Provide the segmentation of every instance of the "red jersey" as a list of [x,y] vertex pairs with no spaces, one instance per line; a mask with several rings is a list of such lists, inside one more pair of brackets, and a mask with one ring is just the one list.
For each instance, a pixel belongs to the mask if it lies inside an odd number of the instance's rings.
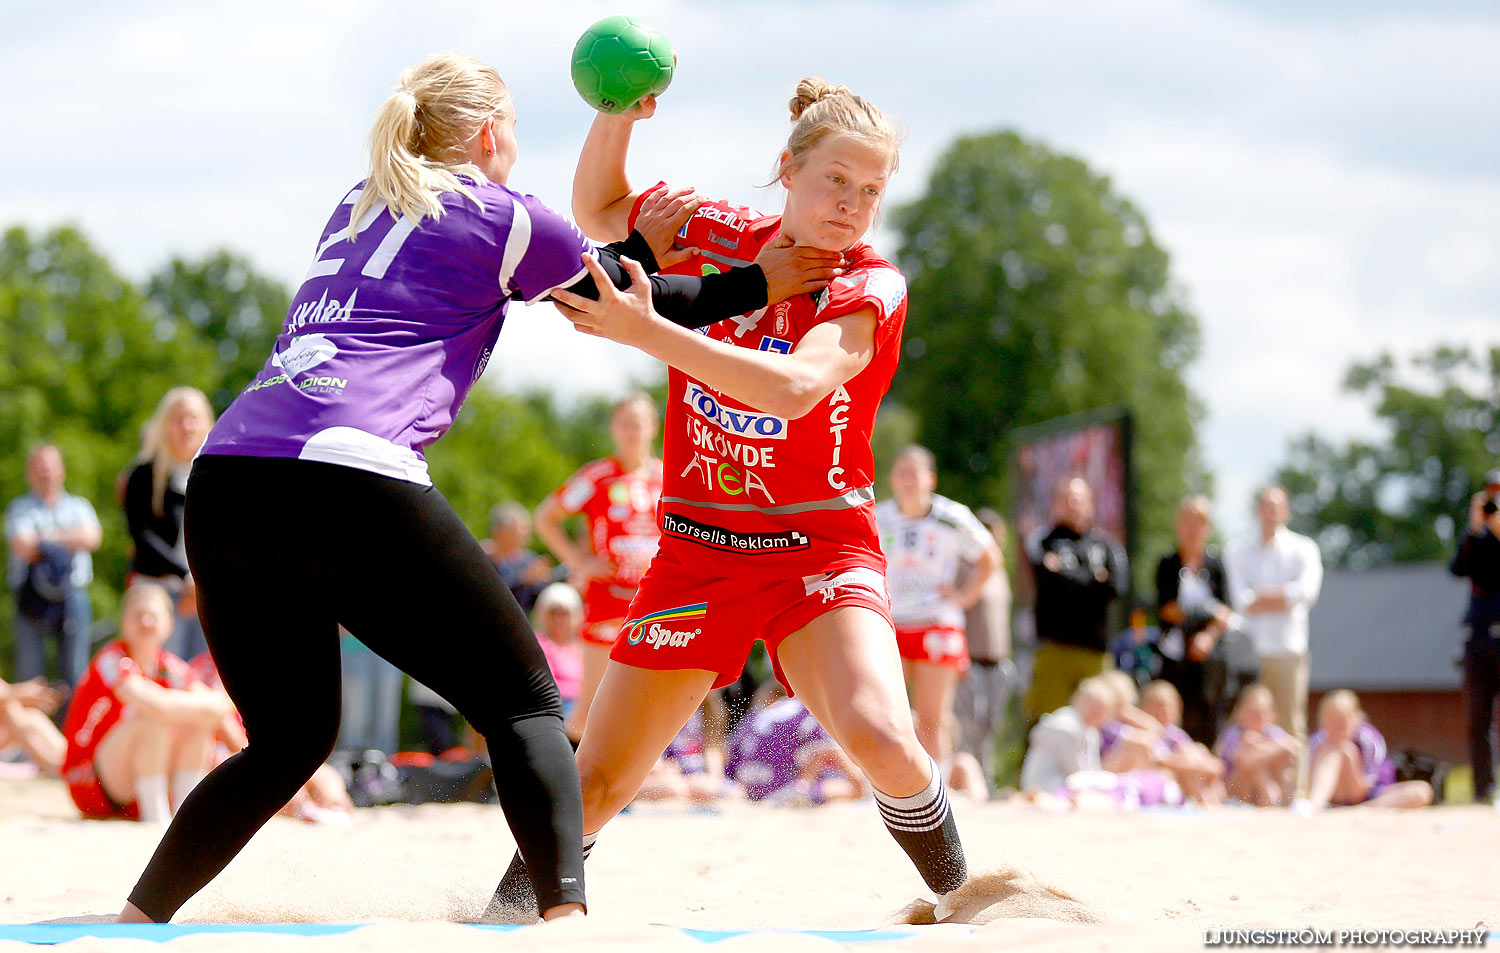
[[[724,320],[702,330],[708,337],[740,347],[788,355],[816,325],[867,308],[876,314],[875,352],[869,364],[802,417],[790,420],[758,411],[672,368],[664,442],[665,474],[661,511],[662,553],[673,552],[682,563],[725,575],[809,575],[858,567],[885,570],[874,516],[873,461],[870,442],[876,412],[897,366],[906,309],[906,282],[898,270],[862,242],[846,251],[847,272],[818,295],[801,295],[746,315]],[[779,235],[781,216],[768,216],[719,200],[702,206],[679,234],[678,246],[700,248],[700,253],[668,271],[700,275],[751,263],[761,248]],[[640,203],[631,212],[632,228]]]
[[63,727],[67,750],[62,766],[63,779],[70,782],[91,780],[93,757],[98,744],[119,721],[127,706],[115,693],[117,687],[128,675],[139,675],[167,688],[186,689],[197,682],[185,661],[163,650],[158,650],[154,675],[144,672],[130,656],[125,641],[117,640],[104,647],[93,659],[87,672],[75,691]]
[[576,472],[552,497],[568,515],[580,513],[585,517],[592,552],[611,561],[616,568],[613,577],[591,579],[586,597],[604,594],[629,602],[657,549],[659,535],[654,515],[663,485],[662,461],[652,460],[639,470],[627,473],[618,460],[611,457],[589,463]]

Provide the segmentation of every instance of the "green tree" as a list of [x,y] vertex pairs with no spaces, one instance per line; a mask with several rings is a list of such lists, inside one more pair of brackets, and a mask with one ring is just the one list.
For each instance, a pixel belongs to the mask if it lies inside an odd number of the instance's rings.
[[1407,360],[1405,369],[1389,354],[1349,368],[1344,390],[1370,399],[1386,434],[1382,440],[1355,440],[1339,445],[1311,433],[1292,440],[1277,478],[1288,490],[1293,512],[1293,527],[1316,537],[1329,564],[1357,569],[1390,563],[1447,559],[1468,518],[1468,505],[1484,474],[1500,456],[1500,346],[1479,357],[1465,347],[1439,346]]
[[[8,229],[0,241],[0,443],[0,503],[27,491],[23,463],[26,449],[41,440],[58,444],[64,455],[69,491],[90,499],[104,528],[104,545],[96,556],[95,602],[101,614],[113,611],[113,593],[125,571],[129,551],[123,518],[116,503],[115,482],[138,449],[139,429],[164,391],[181,382],[205,387],[213,379],[213,351],[188,328],[155,318],[138,289],[117,274],[76,229],[65,227],[35,235],[22,228]],[[8,646],[9,612],[2,620]]]
[[214,378],[204,389],[217,411],[222,412],[263,367],[286,316],[290,299],[287,289],[275,280],[256,272],[247,260],[222,249],[196,261],[175,258],[148,279],[145,295],[153,316],[164,328],[183,328],[214,350]]
[[1172,514],[1180,496],[1207,481],[1196,449],[1195,424],[1202,411],[1184,381],[1184,371],[1199,351],[1199,326],[1170,280],[1168,255],[1154,241],[1142,213],[1082,161],[1009,131],[961,138],[939,159],[923,197],[894,211],[893,219],[902,237],[898,258],[908,278],[911,299],[903,358],[893,394],[919,415],[921,437],[937,455],[944,485],[972,503],[1007,502],[1013,430],[1054,418],[1121,402],[1134,417],[1134,471],[1139,537],[1135,542],[1138,582],[1150,578],[1145,559],[1172,547]]

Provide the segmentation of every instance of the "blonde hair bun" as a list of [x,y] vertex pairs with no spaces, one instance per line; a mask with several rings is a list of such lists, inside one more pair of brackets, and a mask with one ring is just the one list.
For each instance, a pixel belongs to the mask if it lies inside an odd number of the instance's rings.
[[888,174],[896,171],[903,134],[893,122],[872,103],[852,93],[847,86],[829,83],[817,77],[806,77],[799,82],[789,105],[793,126],[783,154],[789,157],[779,161],[775,173],[778,177],[801,166],[808,156],[823,140],[834,135],[850,135],[886,150],[890,158]]
[[793,122],[798,121],[809,107],[822,100],[835,95],[853,95],[847,86],[831,84],[817,77],[806,77],[799,82],[794,96],[789,102],[791,118]]

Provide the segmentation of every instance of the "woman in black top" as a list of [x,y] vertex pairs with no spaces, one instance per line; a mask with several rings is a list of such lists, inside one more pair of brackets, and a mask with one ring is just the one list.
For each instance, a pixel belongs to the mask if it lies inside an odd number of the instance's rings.
[[1164,658],[1163,675],[1176,686],[1183,699],[1183,727],[1195,741],[1212,746],[1228,701],[1226,685],[1228,675],[1221,644],[1231,619],[1226,571],[1219,553],[1207,545],[1211,529],[1208,501],[1202,497],[1190,497],[1181,502],[1176,519],[1177,550],[1161,559],[1156,572],[1157,606],[1163,632],[1159,648]]
[[174,597],[181,593],[189,572],[181,529],[186,478],[194,458],[214,423],[214,413],[205,395],[194,387],[175,387],[163,397],[143,434],[142,450],[126,481],[123,506],[134,549],[130,563],[131,583],[142,577],[163,584]]

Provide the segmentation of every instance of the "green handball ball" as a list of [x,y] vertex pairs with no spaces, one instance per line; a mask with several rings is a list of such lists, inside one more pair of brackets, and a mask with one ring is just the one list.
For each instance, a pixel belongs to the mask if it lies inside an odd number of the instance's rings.
[[661,33],[638,20],[624,16],[612,16],[596,22],[583,33],[574,48],[571,66],[573,84],[586,103],[597,110],[612,114],[626,111],[647,95],[659,95],[670,85],[674,69],[673,54],[667,38]]

